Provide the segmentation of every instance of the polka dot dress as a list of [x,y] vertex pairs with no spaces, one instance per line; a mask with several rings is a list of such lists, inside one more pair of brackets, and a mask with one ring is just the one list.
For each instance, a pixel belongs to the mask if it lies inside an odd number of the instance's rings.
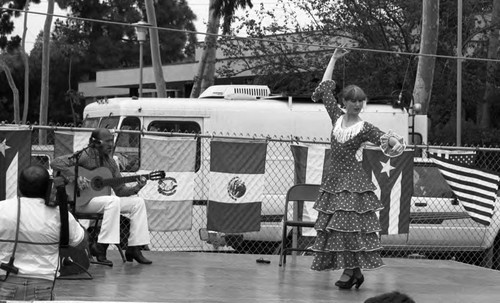
[[341,128],[343,113],[337,105],[333,92],[336,83],[330,79],[321,83],[311,97],[315,101],[322,99],[332,120],[333,128],[331,139],[331,151],[327,173],[322,183],[320,195],[315,203],[314,207],[318,212],[318,218],[315,225],[317,232],[317,238],[311,248],[316,252],[311,269],[316,270],[333,270],[350,268],[373,269],[384,266],[379,251],[382,248],[377,234],[381,229],[379,220],[375,212],[384,208],[374,192],[376,188],[356,158],[356,151],[367,141],[380,145],[380,137],[385,134],[370,123],[362,121],[348,128]]

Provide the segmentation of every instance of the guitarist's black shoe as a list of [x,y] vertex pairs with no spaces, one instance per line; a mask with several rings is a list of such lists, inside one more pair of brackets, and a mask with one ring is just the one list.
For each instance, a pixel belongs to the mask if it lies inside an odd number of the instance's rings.
[[142,254],[139,246],[129,246],[125,252],[126,260],[130,262],[134,262],[132,261],[135,260],[139,263],[142,264],[152,264],[152,261],[149,260],[145,258]]
[[91,255],[96,257],[97,262],[93,262],[95,263],[103,265],[112,266],[114,266],[113,265],[112,261],[108,260],[106,257],[106,251],[108,247],[108,244],[94,243],[90,246],[90,249]]

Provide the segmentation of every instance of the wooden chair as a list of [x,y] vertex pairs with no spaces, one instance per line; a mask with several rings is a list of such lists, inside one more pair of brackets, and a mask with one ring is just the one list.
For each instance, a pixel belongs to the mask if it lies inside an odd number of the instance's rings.
[[[320,185],[316,184],[299,184],[291,187],[286,194],[284,214],[282,237],[279,266],[286,264],[286,255],[287,251],[312,251],[305,248],[300,248],[293,245],[297,243],[297,236],[300,230],[299,228],[306,227],[313,228],[315,223],[312,221],[303,221],[303,211],[304,203],[314,203],[319,193]],[[292,226],[293,238],[291,247],[288,247],[288,228]],[[294,203],[293,212],[293,217],[289,220],[288,213],[291,201]]]

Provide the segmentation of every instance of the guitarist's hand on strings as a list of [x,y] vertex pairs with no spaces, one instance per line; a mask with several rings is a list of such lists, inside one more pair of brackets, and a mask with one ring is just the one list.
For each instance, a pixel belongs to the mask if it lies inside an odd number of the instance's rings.
[[77,181],[78,187],[82,191],[90,187],[90,180],[83,176],[79,176]]

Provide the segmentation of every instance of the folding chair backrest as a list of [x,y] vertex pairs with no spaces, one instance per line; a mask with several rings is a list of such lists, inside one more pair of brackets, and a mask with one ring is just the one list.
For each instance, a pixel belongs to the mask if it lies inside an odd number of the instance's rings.
[[[287,251],[308,251],[308,248],[297,248],[293,243],[297,241],[297,236],[300,232],[300,227],[307,227],[311,228],[314,227],[314,222],[307,221],[303,221],[303,213],[304,201],[315,202],[319,194],[320,186],[319,184],[298,184],[291,187],[288,191],[286,197],[284,218],[283,222],[282,241],[280,248],[280,258],[279,267],[286,262],[286,255]],[[296,227],[297,231],[292,242],[292,247],[288,247],[288,227]],[[288,217],[289,204],[293,203],[296,202],[294,216],[291,220]]]
[[315,201],[318,196],[320,187],[320,185],[316,184],[300,184],[292,186],[288,191],[286,197],[287,201]]

